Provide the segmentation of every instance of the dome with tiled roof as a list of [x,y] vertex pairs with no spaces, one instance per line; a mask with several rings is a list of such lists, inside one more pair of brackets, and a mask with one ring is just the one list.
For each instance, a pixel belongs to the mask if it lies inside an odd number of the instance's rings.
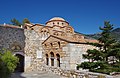
[[59,17],[53,17],[55,18],[51,18],[49,21],[59,20],[64,21],[65,21],[63,18]]
[[46,21],[46,26],[59,26],[63,27],[64,26],[68,26],[69,24],[66,20],[60,17],[55,17],[51,18],[47,23]]

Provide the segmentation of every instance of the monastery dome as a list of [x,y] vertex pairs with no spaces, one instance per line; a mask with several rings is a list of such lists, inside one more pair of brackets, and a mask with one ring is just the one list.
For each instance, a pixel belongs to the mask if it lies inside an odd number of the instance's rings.
[[63,27],[64,26],[68,26],[69,24],[66,20],[60,17],[55,17],[51,18],[47,23],[46,21],[46,26],[52,26],[50,27],[55,26],[59,26]]
[[59,17],[56,17],[52,18],[48,21],[60,20],[61,21],[65,21],[63,18]]

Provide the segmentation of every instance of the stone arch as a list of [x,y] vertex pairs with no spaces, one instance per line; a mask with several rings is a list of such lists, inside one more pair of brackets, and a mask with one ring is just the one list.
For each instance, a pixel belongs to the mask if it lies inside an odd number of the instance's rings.
[[59,33],[58,32],[54,32],[53,35],[58,36],[59,36]]
[[19,58],[19,63],[18,63],[16,68],[15,71],[18,72],[24,72],[24,53],[22,52],[15,52],[13,55]]
[[58,46],[60,49],[61,46],[60,41],[58,41]]
[[44,27],[44,29],[43,27],[40,31],[41,33],[44,32],[49,33],[49,29]]
[[47,37],[51,34],[50,33],[49,29],[44,27],[44,28],[41,29],[40,32],[42,36],[43,37]]
[[51,66],[54,66],[54,53],[52,52],[50,52],[51,60]]
[[57,67],[60,67],[60,55],[58,54],[56,54],[57,62]]
[[24,56],[24,53],[22,52],[14,52],[13,55],[15,56],[17,54]]
[[74,30],[73,29],[70,25],[69,27],[66,27],[66,32],[69,33],[73,33]]
[[14,42],[10,47],[10,49],[14,52],[22,51],[23,50],[21,46],[18,42]]
[[46,56],[46,65],[49,65],[49,58],[47,53]]
[[62,33],[61,31],[57,31],[53,33],[53,35],[58,36],[62,36],[63,31]]

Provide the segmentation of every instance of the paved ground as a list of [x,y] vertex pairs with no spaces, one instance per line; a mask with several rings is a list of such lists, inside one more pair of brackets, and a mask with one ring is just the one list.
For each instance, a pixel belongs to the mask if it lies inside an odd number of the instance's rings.
[[116,75],[118,76],[114,76],[114,78],[120,78],[120,75]]
[[[9,78],[66,78],[52,73],[44,72],[30,72],[28,73],[13,73],[11,77]],[[120,78],[120,75],[117,75],[112,78]],[[109,78],[109,77],[108,76],[108,78]],[[111,78],[111,77],[110,76],[110,78]]]
[[28,73],[13,73],[11,77],[12,78],[65,78],[52,73],[42,72],[30,72]]

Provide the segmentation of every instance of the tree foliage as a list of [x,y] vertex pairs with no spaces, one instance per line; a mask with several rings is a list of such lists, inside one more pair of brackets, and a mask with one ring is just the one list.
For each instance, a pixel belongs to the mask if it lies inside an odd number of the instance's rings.
[[12,74],[10,73],[14,72],[15,68],[16,68],[17,64],[19,61],[19,59],[15,56],[13,56],[11,52],[9,50],[5,50],[5,49],[1,51],[0,52],[0,78],[7,78]]
[[26,18],[24,18],[22,22],[23,26],[25,23],[30,23],[30,21]]
[[15,18],[11,19],[12,26],[13,25],[20,26],[25,24],[26,23],[30,23],[30,21],[26,18],[23,19],[22,22],[20,22]]
[[117,42],[114,38],[112,38],[110,34],[113,29],[113,25],[111,25],[109,21],[105,21],[104,23],[104,27],[102,27],[104,28],[100,27],[100,31],[101,29],[102,31],[100,38],[98,39],[99,43],[87,43],[94,46],[98,48],[97,49],[89,50],[91,49],[87,50],[87,54],[83,54],[83,58],[87,59],[90,61],[86,62],[81,63],[80,67],[82,67],[84,69],[89,69],[90,71],[103,73],[110,74],[112,72],[117,72],[119,71],[120,73],[120,44],[118,43]]
[[15,18],[11,19],[11,21],[12,25],[21,26],[22,24]]

